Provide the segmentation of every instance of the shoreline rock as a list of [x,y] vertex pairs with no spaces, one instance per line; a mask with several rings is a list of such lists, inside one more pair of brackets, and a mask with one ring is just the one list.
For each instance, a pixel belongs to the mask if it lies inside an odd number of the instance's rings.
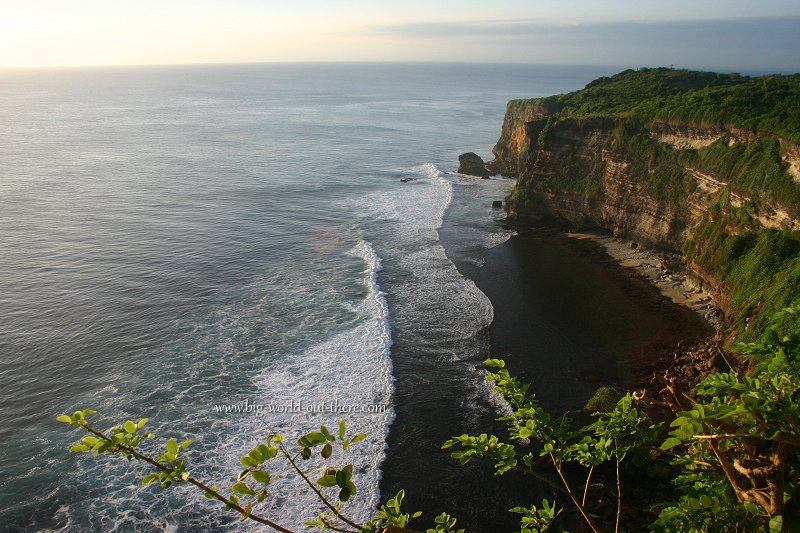
[[473,152],[469,152],[459,155],[459,167],[457,172],[461,174],[479,177],[488,179],[491,175],[486,166],[486,164],[482,158]]
[[607,254],[622,268],[629,269],[651,282],[661,293],[675,303],[695,311],[718,332],[722,329],[724,322],[724,314],[716,304],[712,296],[692,280],[678,255],[658,251],[638,245],[638,243],[609,235],[599,231],[579,231],[575,232],[566,232],[567,237],[579,239],[588,239],[602,245]]

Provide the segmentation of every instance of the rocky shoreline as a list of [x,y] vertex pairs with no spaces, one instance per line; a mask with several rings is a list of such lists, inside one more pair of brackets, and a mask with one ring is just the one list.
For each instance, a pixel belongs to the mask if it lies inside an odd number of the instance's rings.
[[604,250],[620,266],[648,280],[665,296],[675,303],[689,308],[701,315],[717,332],[723,327],[724,315],[713,299],[712,295],[703,289],[693,278],[678,254],[658,251],[640,246],[633,241],[622,239],[600,231],[582,231],[565,233],[569,237],[581,240],[589,239],[603,246]]

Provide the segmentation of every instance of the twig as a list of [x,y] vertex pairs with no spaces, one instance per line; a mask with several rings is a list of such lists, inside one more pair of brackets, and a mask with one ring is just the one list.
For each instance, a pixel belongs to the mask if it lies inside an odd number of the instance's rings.
[[302,470],[298,467],[296,463],[284,446],[281,445],[280,449],[284,455],[289,461],[296,471],[316,494],[319,498],[334,514],[338,518],[349,525],[356,528],[357,530],[361,530],[362,526],[343,516],[325,497],[309,479]]
[[[291,530],[287,529],[280,525],[265,518],[250,514],[246,509],[228,499],[215,490],[192,477],[187,477],[184,481],[196,486],[220,501],[241,513],[244,517],[263,524],[283,533],[296,533]],[[164,472],[175,472],[173,469],[147,456],[141,454],[134,449],[122,444],[115,444],[114,441],[101,432],[95,430],[87,425],[82,426],[89,432],[99,437],[138,459],[154,466]]]
[[532,476],[538,480],[546,484],[553,489],[565,495],[568,495],[568,493],[564,488],[557,485],[557,484],[538,473],[532,467],[524,468],[517,467],[515,468],[524,473]]
[[615,533],[619,533],[620,524],[622,508],[621,478],[620,471],[620,461],[617,457],[616,464],[617,493],[617,508],[615,528]]
[[553,454],[549,453],[552,462],[567,492],[567,494],[583,517],[587,524],[592,530],[595,533],[600,533],[600,531],[583,506],[577,498],[570,486],[568,481],[563,473],[562,469],[556,460]]
[[591,479],[595,468],[595,464],[592,464],[586,479],[583,497],[581,503],[585,506]]
[[738,367],[734,367],[725,355],[724,351],[720,348],[719,344],[715,344],[715,347],[718,353],[722,358],[730,370],[732,370],[737,378],[738,379],[740,375]]
[[337,532],[346,533],[359,533],[358,531],[350,530],[342,528],[337,527],[336,525],[329,521],[323,516],[321,519],[324,524],[327,528]]

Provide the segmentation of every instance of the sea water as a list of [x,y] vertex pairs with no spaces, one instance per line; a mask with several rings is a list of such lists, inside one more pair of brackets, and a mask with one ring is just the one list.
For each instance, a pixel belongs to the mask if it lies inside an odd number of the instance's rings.
[[[402,431],[397,446],[411,446],[437,418],[393,429],[397,401],[441,404],[444,396],[492,411],[492,401],[473,360],[480,356],[479,333],[492,320],[492,304],[451,262],[437,236],[453,197],[468,189],[476,207],[461,211],[472,218],[476,248],[488,248],[509,237],[488,204],[510,192],[510,181],[469,178],[455,174],[458,153],[472,150],[489,159],[509,99],[571,91],[614,69],[520,65],[336,64],[251,64],[0,71],[0,530],[131,531],[240,529],[238,519],[188,485],[165,490],[139,483],[147,469],[117,458],[68,454],[80,433],[54,420],[58,414],[96,408],[95,424],[102,430],[130,418],[148,417],[160,447],[166,437],[194,440],[187,457],[192,475],[227,490],[240,467],[238,458],[273,430],[294,437],[346,418],[350,432],[369,435],[348,454],[359,491],[347,508],[355,520],[369,519],[380,499],[381,468],[390,431]],[[280,523],[298,529],[323,508],[296,477],[280,479],[262,511]],[[159,454],[156,444],[144,444],[143,450]]]

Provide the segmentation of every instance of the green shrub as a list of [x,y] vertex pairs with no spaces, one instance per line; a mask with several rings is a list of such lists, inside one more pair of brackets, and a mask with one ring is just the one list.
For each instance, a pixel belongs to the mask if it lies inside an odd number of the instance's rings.
[[618,402],[624,395],[614,387],[606,386],[601,386],[587,402],[584,407],[584,410],[591,413],[598,412],[608,412],[612,411]]
[[582,118],[596,116],[636,117],[647,120],[657,119],[689,121],[730,126],[778,135],[800,144],[800,74],[783,76],[753,77],[729,74],[660,68],[627,70],[610,77],[597,78],[582,90],[537,100],[549,108],[558,111],[562,117]]

